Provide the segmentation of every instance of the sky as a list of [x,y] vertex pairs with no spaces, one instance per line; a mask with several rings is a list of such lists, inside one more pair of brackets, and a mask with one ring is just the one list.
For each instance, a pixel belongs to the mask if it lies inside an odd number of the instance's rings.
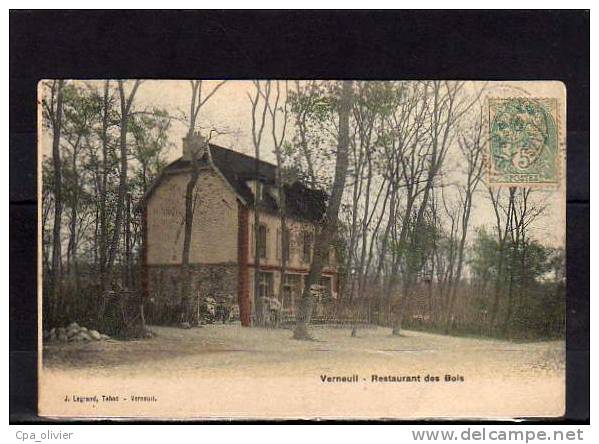
[[[252,82],[232,80],[224,84],[212,97],[202,109],[199,118],[200,128],[215,128],[224,133],[213,137],[212,142],[225,147],[250,155],[254,152],[251,133],[251,107],[249,95],[255,91]],[[190,80],[144,80],[138,90],[135,101],[137,109],[164,108],[172,114],[180,116],[187,115],[191,96]],[[474,94],[484,87],[483,100],[487,97],[505,97],[518,96],[541,97],[557,97],[560,104],[560,125],[565,129],[565,90],[561,82],[468,82],[464,90],[466,94]],[[563,246],[565,241],[565,181],[556,189],[537,191],[537,198],[548,205],[545,213],[532,228],[532,235],[537,238],[555,246]],[[486,191],[482,185],[474,202],[471,220],[471,229],[484,225],[493,225],[494,215],[488,199]],[[181,156],[182,140],[188,129],[183,122],[174,120],[170,131],[169,138],[172,145],[166,155],[167,161],[172,161]],[[261,157],[265,160],[275,162],[273,140],[268,126],[264,131],[261,147]],[[450,150],[446,161],[448,167],[459,168],[459,158],[455,150]],[[50,151],[48,134],[44,134],[41,139],[43,155],[48,155]],[[203,81],[204,95],[212,90],[220,81]],[[127,88],[131,89],[131,82],[127,82]],[[560,134],[565,142],[563,129]],[[291,88],[294,82],[289,82]]]

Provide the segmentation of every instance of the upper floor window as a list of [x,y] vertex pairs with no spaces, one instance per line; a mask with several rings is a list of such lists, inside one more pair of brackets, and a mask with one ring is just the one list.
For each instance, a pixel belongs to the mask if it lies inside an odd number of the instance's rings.
[[277,259],[280,260],[284,258],[287,263],[290,259],[290,251],[291,247],[290,242],[290,238],[289,229],[285,230],[277,229]]
[[303,261],[305,262],[309,262],[311,261],[312,251],[313,237],[313,233],[309,232],[304,232],[303,235]]
[[290,236],[289,231],[289,229],[282,230],[282,256],[284,257],[285,261],[289,261],[290,259],[290,251],[291,247],[290,242]]
[[267,227],[264,225],[259,225],[258,229],[258,233],[256,246],[259,258],[267,258]]
[[330,248],[326,248],[323,253],[323,263],[327,265],[330,265],[330,252],[331,248],[329,247]]

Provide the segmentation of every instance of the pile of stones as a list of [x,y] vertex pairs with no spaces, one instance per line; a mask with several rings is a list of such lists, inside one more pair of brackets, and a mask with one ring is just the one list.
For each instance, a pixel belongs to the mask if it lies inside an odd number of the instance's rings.
[[111,338],[108,335],[102,334],[96,330],[91,330],[81,326],[77,322],[73,322],[66,327],[54,328],[44,331],[44,340],[50,342],[85,342],[107,340]]

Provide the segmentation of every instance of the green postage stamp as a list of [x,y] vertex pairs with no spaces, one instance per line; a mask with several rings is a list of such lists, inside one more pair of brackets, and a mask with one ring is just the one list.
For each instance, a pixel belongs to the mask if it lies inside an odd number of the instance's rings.
[[558,106],[556,98],[509,97],[511,98],[489,98],[489,137],[488,176],[490,185],[530,186],[557,185],[560,179],[559,161],[560,157],[558,123]]

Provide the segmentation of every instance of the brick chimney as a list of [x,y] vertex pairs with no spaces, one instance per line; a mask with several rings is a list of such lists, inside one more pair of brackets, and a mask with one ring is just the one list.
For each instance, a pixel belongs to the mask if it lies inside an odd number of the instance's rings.
[[195,152],[197,159],[201,159],[205,152],[207,143],[206,141],[199,132],[192,133],[183,138],[183,160],[191,161]]

